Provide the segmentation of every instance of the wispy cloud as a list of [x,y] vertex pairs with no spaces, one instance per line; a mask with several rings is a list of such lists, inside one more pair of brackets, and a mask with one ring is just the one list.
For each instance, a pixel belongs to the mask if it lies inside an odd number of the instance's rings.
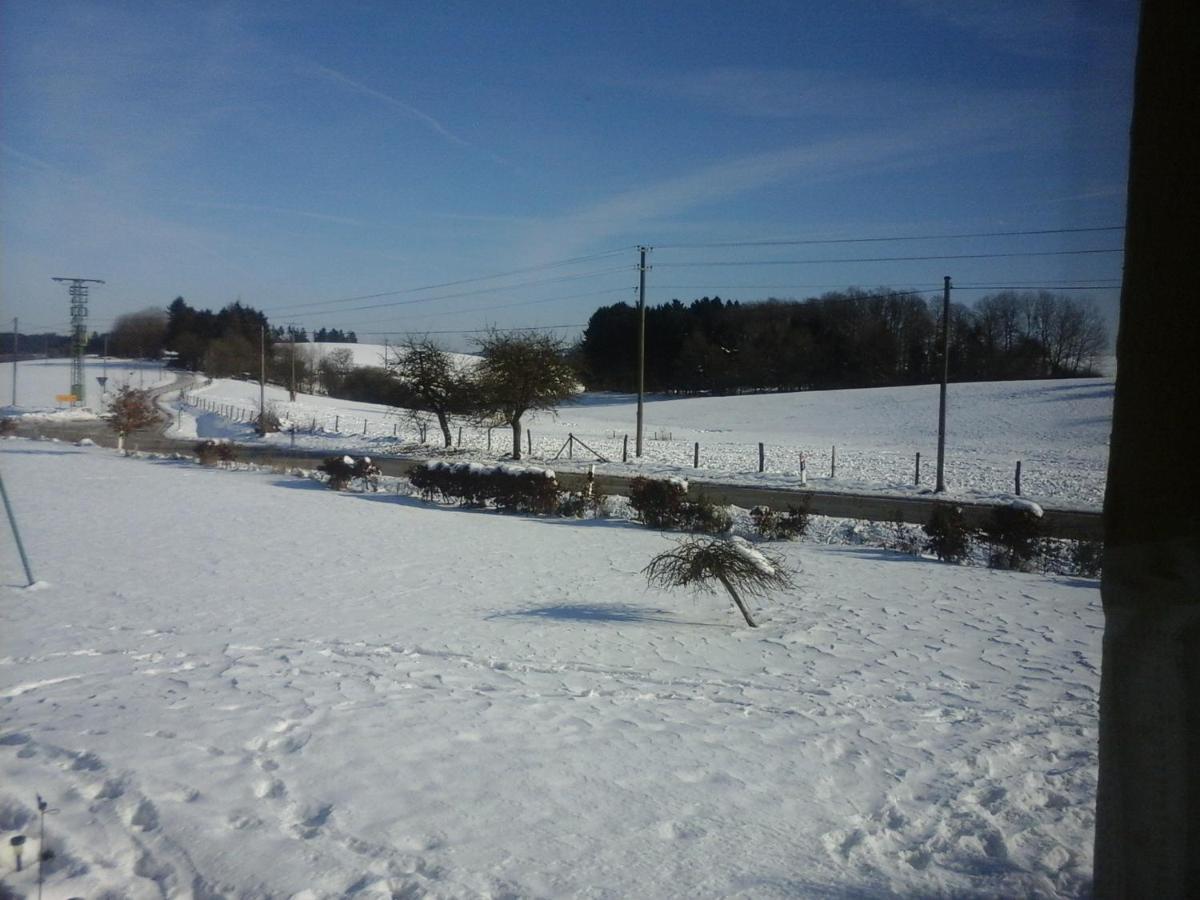
[[326,79],[365,96],[373,98],[398,111],[425,124],[430,130],[458,146],[473,148],[472,144],[451,131],[433,116],[414,106],[393,96],[365,85],[336,70],[320,65],[314,65],[311,71]]
[[326,222],[356,226],[365,224],[360,220],[348,217],[291,208],[257,204],[207,201],[197,201],[191,205],[202,208],[232,211],[261,212],[286,216],[298,216]]

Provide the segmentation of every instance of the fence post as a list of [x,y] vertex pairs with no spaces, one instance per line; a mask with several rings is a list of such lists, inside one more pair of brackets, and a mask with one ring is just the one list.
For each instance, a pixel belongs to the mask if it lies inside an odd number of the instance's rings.
[[335,415],[335,427],[334,432],[339,434],[340,422],[340,416]]
[[830,477],[831,479],[836,477],[836,445],[833,445],[831,455],[831,473]]
[[368,420],[364,419],[363,434],[364,436],[367,435]]
[[398,436],[398,423],[394,423],[393,428],[393,436],[394,438]]
[[698,442],[695,442],[694,447],[694,454],[693,467],[698,469],[699,457],[699,448],[700,446]]
[[573,448],[574,438],[572,433],[569,433],[568,440],[568,458],[573,460]]
[[461,449],[462,441],[462,427],[461,424],[458,428],[457,437],[457,447]]
[[492,449],[492,428],[488,426],[487,431],[487,451],[490,453]]
[[763,442],[759,442],[758,447],[758,458],[759,456],[758,469],[759,473],[763,473],[765,466],[765,451]]
[[1019,497],[1021,494],[1021,468],[1022,466],[1021,461],[1017,461],[1015,475],[1015,494]]
[[803,451],[800,455],[800,481],[801,485],[807,485],[806,457]]
[[310,429],[310,433],[315,433],[316,427],[316,422],[315,417],[312,417]]
[[628,447],[629,437],[626,433],[624,436],[622,454],[622,462],[627,464],[628,460]]
[[532,458],[532,434],[531,430],[527,430],[526,434],[527,436],[528,455]]
[[920,485],[921,455],[919,451],[916,453],[914,485]]

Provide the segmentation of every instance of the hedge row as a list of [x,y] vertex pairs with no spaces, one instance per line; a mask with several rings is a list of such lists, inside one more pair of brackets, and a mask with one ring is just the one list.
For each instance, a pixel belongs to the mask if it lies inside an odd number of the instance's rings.
[[491,505],[501,510],[539,514],[555,513],[559,505],[559,488],[554,470],[518,465],[483,465],[478,463],[435,461],[423,464],[410,472],[409,479],[426,500],[440,499],[457,502],[461,505],[480,507]]

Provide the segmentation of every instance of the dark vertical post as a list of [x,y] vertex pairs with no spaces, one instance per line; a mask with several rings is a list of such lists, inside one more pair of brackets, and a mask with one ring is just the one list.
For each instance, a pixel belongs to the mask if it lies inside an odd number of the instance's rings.
[[765,466],[765,450],[763,441],[758,443],[758,472],[763,474]]
[[921,456],[920,451],[916,452],[915,465],[915,471],[914,484],[919,486],[920,482]]
[[629,438],[628,434],[626,434],[623,441],[622,458],[623,463],[628,463],[628,450]]
[[1017,461],[1015,473],[1015,495],[1020,496],[1021,494],[1021,471],[1022,465],[1021,461]]
[[531,430],[527,430],[526,434],[527,440],[528,453],[532,458],[532,434]]
[[644,377],[645,359],[645,322],[646,318],[645,297],[646,247],[639,245],[639,283],[638,306],[638,361],[637,384],[636,441],[635,453],[639,459],[643,454]]
[[1187,123],[1200,119],[1200,93],[1196,89],[1196,60],[1200,59],[1200,5],[1186,0],[1143,2],[1133,95],[1123,279],[1117,347],[1117,369],[1104,513],[1104,553],[1101,589],[1105,622],[1101,670],[1094,896],[1100,900],[1129,897],[1190,898],[1200,894],[1200,610],[1200,511],[1193,428],[1200,411],[1200,397],[1195,390],[1195,339],[1200,330],[1200,310],[1191,291],[1200,241],[1196,225],[1200,191],[1194,142],[1182,138]]
[[694,462],[693,464],[694,468],[698,468],[699,458],[699,443],[695,441],[694,448]]
[[17,404],[17,380],[18,374],[17,370],[19,321],[17,317],[13,319],[13,361],[12,384],[12,406],[15,408]]
[[265,404],[265,324],[260,327],[260,400],[259,431],[265,433],[266,429]]
[[946,413],[950,336],[950,292],[951,280],[950,276],[944,276],[942,363],[942,372],[940,385],[937,466],[935,492],[942,492],[946,490],[944,478],[944,466],[946,423]]
[[833,445],[831,449],[831,472],[830,477],[831,479],[836,477],[836,445]]
[[573,460],[573,445],[574,441],[573,434],[569,432],[568,441],[568,458]]
[[335,414],[335,427],[334,432],[339,434],[340,424],[340,416]]

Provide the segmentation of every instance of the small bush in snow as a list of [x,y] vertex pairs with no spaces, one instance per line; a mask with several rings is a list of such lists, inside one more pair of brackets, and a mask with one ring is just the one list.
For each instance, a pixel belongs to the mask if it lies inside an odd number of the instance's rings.
[[970,551],[972,532],[965,524],[962,508],[956,505],[940,503],[935,506],[929,522],[923,528],[928,537],[926,548],[937,556],[940,560],[957,563],[965,559]]
[[728,593],[750,627],[758,627],[740,594],[760,596],[770,591],[790,588],[794,583],[779,559],[765,554],[739,537],[727,540],[704,538],[686,538],[673,548],[654,557],[643,570],[650,585],[664,587],[691,587],[698,590],[715,591],[714,583],[720,583]]
[[519,465],[486,465],[464,462],[456,463],[436,461],[417,467],[409,475],[409,479],[426,500],[443,499],[456,501],[461,505],[481,507],[491,505],[502,510],[540,514],[552,514],[557,510],[559,502],[558,483],[553,470]]
[[0,436],[10,436],[17,434],[17,419],[10,417],[2,417],[0,420]]
[[281,420],[275,409],[268,407],[265,411],[256,416],[253,421],[255,430],[259,435],[279,432],[281,427]]
[[344,455],[326,458],[317,468],[328,476],[328,483],[332,490],[344,490],[356,479],[361,479],[363,490],[377,488],[380,470],[368,457],[353,457]]
[[679,527],[683,520],[683,508],[686,502],[687,483],[677,479],[660,480],[637,477],[632,480],[629,487],[629,505],[637,513],[640,520],[650,528],[670,528]]
[[637,477],[629,485],[629,505],[637,513],[640,520],[649,527],[659,529],[671,528],[703,533],[716,534],[727,532],[732,525],[732,519],[726,507],[717,507],[703,495],[694,501],[687,500],[688,483],[680,479],[671,478],[662,480]]
[[1040,509],[1012,505],[996,507],[983,530],[991,546],[988,563],[991,568],[1029,571],[1039,550],[1040,518]]
[[1082,577],[1097,578],[1102,574],[1102,567],[1104,546],[1102,542],[1094,541],[1076,541],[1070,549],[1070,560],[1075,572]]
[[789,506],[786,512],[776,511],[767,506],[755,506],[750,513],[756,531],[764,540],[792,540],[803,536],[808,528],[809,518],[806,506]]
[[234,445],[226,441],[208,439],[195,444],[194,453],[201,464],[207,466],[232,463],[235,459],[236,453]]

